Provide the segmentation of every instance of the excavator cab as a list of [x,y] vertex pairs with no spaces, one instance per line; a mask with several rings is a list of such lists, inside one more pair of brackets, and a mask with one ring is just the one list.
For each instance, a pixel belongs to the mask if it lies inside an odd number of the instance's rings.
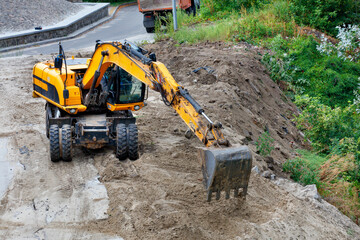
[[[112,75],[115,79],[109,84],[109,96],[107,100],[110,104],[126,104],[143,103],[145,98],[146,85],[136,78],[121,68],[116,66],[111,70],[117,73]],[[104,74],[103,78],[108,79],[108,74]]]

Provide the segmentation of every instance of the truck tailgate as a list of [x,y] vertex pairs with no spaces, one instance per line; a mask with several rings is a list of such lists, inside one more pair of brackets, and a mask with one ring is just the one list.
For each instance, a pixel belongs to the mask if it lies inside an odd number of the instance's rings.
[[150,11],[163,10],[168,10],[172,9],[172,0],[138,0],[139,11],[142,12]]

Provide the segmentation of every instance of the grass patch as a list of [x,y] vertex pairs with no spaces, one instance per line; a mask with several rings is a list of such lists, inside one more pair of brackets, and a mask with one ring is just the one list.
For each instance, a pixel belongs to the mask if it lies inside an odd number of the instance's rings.
[[357,180],[355,182],[351,173],[358,172],[358,166],[355,159],[354,155],[348,154],[344,156],[334,155],[327,161],[322,165],[319,174],[321,182],[323,183],[321,188],[319,189],[319,193],[326,198],[327,201],[339,208],[339,210],[356,222],[360,219],[360,200],[359,202],[360,194],[360,184]]
[[327,161],[327,159],[325,155],[320,155],[316,153],[306,150],[302,149],[298,149],[297,151],[301,156],[301,158],[307,162],[311,167],[309,167],[313,170],[317,170],[320,169],[321,165],[325,162]]
[[321,166],[326,160],[326,158],[309,151],[305,150],[298,150],[298,152],[301,156],[294,159],[290,159],[283,164],[283,171],[291,173],[290,177],[294,180],[304,185],[316,184],[318,188],[321,186],[320,179],[318,175]]
[[235,37],[235,41],[249,41],[258,44],[260,44],[267,40],[266,39],[275,37],[280,34],[283,37],[293,37],[297,32],[297,27],[295,23],[289,16],[285,14],[287,7],[287,3],[283,1],[270,5],[266,5],[262,10],[253,9],[249,10],[242,8],[240,12],[241,17],[238,22],[237,27],[238,34]]
[[[250,10],[243,8],[237,12],[234,11],[225,18],[221,19],[204,19],[204,15],[199,15],[195,17],[190,16],[181,10],[177,10],[179,30],[174,32],[172,16],[170,13],[167,17],[160,17],[157,22],[155,28],[155,40],[158,41],[167,38],[171,38],[180,43],[186,43],[191,44],[204,41],[244,41],[259,44],[268,38],[272,38],[280,34],[282,37],[291,37],[295,35],[297,31],[297,27],[295,23],[286,13],[289,4],[285,1],[279,1],[275,4],[265,5],[264,9],[251,8]],[[162,26],[164,22],[166,27]]]

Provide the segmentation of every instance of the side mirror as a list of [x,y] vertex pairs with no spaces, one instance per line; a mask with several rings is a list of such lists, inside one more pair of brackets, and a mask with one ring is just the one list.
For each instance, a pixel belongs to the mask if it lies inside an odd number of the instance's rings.
[[151,53],[150,52],[149,57],[152,61],[156,62],[156,54],[155,53]]
[[60,57],[56,57],[54,61],[54,64],[55,68],[61,69],[62,67],[62,58]]

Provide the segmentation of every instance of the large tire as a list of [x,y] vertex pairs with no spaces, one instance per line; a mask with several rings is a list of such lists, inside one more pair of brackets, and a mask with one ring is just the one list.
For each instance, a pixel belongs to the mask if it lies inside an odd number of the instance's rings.
[[148,27],[150,28],[146,28],[147,33],[154,33],[155,32],[155,28],[153,27]]
[[127,139],[127,130],[125,124],[118,124],[116,128],[117,141],[116,148],[116,157],[120,160],[126,160],[126,159],[128,155],[127,146],[128,146]]
[[49,129],[50,150],[50,157],[52,162],[58,162],[60,159],[60,153],[59,134],[59,129],[58,125],[51,125]]
[[63,160],[68,162],[72,160],[72,153],[71,155],[72,149],[72,141],[71,126],[67,124],[62,126],[62,137],[61,135],[62,140],[61,143],[62,147],[61,151],[62,153],[62,158]]
[[138,147],[138,130],[136,125],[134,124],[129,124],[128,129],[128,149],[129,159],[133,161],[138,159],[139,158]]

